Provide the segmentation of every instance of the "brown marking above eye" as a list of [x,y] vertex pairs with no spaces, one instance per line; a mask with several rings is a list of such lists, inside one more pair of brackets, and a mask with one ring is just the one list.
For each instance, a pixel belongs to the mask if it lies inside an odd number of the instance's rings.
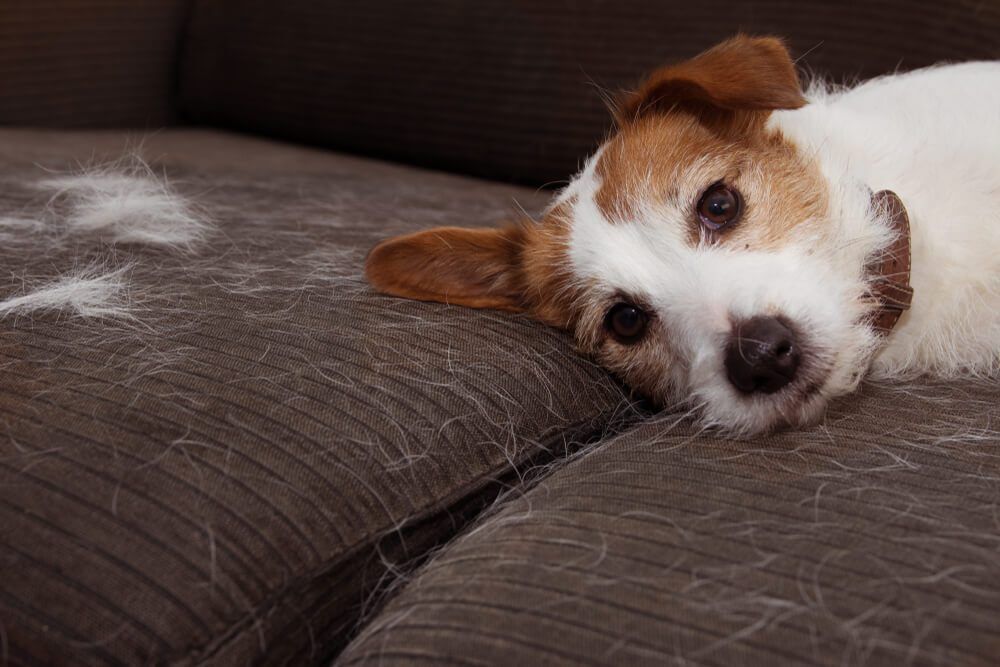
[[686,167],[707,157],[725,153],[728,161],[732,159],[730,142],[723,141],[697,122],[692,115],[679,114],[671,116],[655,116],[636,122],[622,129],[607,142],[596,164],[595,172],[600,184],[593,199],[607,221],[612,224],[628,222],[641,213],[644,201],[680,200],[681,192],[678,186],[678,176]]

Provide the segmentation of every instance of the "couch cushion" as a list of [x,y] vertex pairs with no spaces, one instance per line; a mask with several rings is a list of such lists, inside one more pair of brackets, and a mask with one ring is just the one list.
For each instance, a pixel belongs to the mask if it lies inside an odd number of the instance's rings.
[[1000,4],[993,2],[922,0],[877,0],[845,6],[828,0],[723,0],[651,2],[647,0],[540,2],[434,0],[420,3],[392,0],[353,3],[310,0],[215,0],[196,1],[181,63],[181,109],[191,120],[252,130],[357,152],[486,176],[539,184],[566,179],[603,135],[609,121],[600,90],[632,86],[644,72],[669,60],[687,57],[738,31],[785,35],[804,66],[839,79],[863,77],[950,60],[1000,58]]
[[3,269],[0,299],[22,293],[23,285],[98,260],[113,266],[128,266],[132,320],[79,319],[58,312],[0,319],[0,612],[3,654],[16,664],[304,663],[333,654],[385,573],[450,535],[521,466],[536,464],[598,433],[627,405],[617,384],[574,353],[567,337],[521,317],[373,295],[358,275],[365,250],[384,235],[438,224],[492,224],[514,212],[514,199],[534,210],[546,199],[530,191],[207,131],[166,131],[140,142],[118,133],[53,133],[0,130],[0,217],[23,222],[62,205],[34,187],[41,176],[142,143],[141,151],[217,228],[194,253],[76,239],[55,245],[43,236],[17,235],[25,226],[1,221]]
[[448,546],[416,576],[343,654],[336,665],[487,664],[926,665],[994,665],[1000,652],[1000,433],[1000,389],[995,382],[873,388],[838,403],[821,427],[746,441],[729,441],[665,419],[641,425],[590,450]]
[[183,0],[10,0],[0,4],[0,125],[131,127],[159,127],[174,119],[173,96],[176,77],[176,61],[183,23],[189,3]]

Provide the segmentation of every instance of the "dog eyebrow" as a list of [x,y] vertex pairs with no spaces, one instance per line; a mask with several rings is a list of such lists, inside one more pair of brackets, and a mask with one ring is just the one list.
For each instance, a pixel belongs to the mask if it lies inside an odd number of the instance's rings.
[[608,298],[601,301],[601,308],[604,313],[616,304],[623,302],[631,304],[643,310],[650,315],[655,315],[656,311],[652,306],[649,300],[645,297],[619,289],[612,292]]
[[680,204],[682,199],[680,189],[676,184],[670,184],[661,194],[663,201],[673,204]]

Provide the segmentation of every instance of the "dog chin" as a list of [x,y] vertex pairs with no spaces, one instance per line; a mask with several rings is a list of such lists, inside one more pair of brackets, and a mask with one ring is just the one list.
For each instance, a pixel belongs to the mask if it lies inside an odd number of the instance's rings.
[[811,426],[819,422],[830,399],[814,386],[790,386],[774,394],[761,396],[743,396],[727,387],[717,391],[699,392],[695,407],[698,411],[697,419],[705,427],[732,437],[742,438],[773,431]]

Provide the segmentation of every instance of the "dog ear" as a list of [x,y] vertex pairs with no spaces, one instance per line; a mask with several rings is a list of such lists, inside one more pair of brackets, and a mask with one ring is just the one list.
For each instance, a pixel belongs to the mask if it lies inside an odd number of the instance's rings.
[[620,127],[651,113],[662,113],[677,109],[715,116],[728,115],[742,111],[764,111],[798,108],[806,104],[794,64],[784,43],[779,38],[736,36],[689,60],[657,70],[635,91],[621,98],[614,114]]
[[379,291],[396,296],[425,301],[433,301],[479,308],[494,308],[512,311],[524,311],[521,301],[520,255],[525,233],[519,226],[498,229],[469,229],[450,227],[437,228],[383,241],[369,252],[365,269],[368,280]]

